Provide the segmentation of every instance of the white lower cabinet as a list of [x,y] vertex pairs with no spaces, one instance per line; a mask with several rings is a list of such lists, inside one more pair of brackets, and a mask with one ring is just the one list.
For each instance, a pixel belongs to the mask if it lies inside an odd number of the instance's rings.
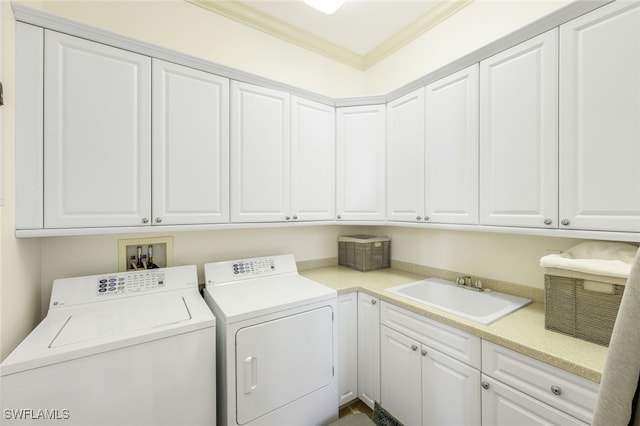
[[[389,304],[382,302],[381,311],[380,348],[380,369],[381,405],[406,425],[481,425],[481,399],[480,372],[477,367],[480,363],[480,340],[476,337]],[[433,348],[438,345],[441,350]]]
[[521,426],[534,425],[584,425],[586,424],[529,396],[515,389],[483,374],[482,379],[483,392],[482,397],[482,425],[508,426],[517,425]]
[[380,304],[378,299],[363,292],[358,292],[358,354],[357,365],[358,397],[373,410],[375,401],[380,402]]
[[358,378],[357,374],[358,370],[358,308],[358,292],[352,292],[338,296],[337,321],[338,345],[338,368],[339,406],[358,398]]
[[582,425],[591,423],[600,385],[524,355],[483,340],[482,345],[482,419],[483,425]]

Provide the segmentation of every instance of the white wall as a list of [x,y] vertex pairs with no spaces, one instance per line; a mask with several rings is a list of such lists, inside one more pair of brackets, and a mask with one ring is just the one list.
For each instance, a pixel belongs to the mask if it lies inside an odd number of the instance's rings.
[[1,16],[0,29],[2,55],[0,65],[4,91],[4,106],[2,106],[2,132],[3,152],[0,170],[4,193],[4,205],[0,208],[0,359],[4,358],[13,348],[33,327],[40,319],[41,282],[40,277],[40,240],[15,240],[14,235],[14,169],[14,95],[13,91],[15,78],[14,61],[15,27],[9,1],[0,1]]
[[367,71],[365,76],[366,88],[369,93],[388,93],[496,40],[565,6],[575,0],[475,0],[475,1],[407,45]]
[[209,262],[242,258],[293,253],[297,262],[313,260],[337,258],[337,236],[356,233],[355,227],[328,226],[299,226],[232,230],[196,231],[151,235],[147,234],[139,235],[93,236],[46,238],[42,239],[42,315],[46,313],[51,291],[51,283],[57,278],[98,274],[117,271],[118,267],[118,240],[125,238],[146,238],[152,236],[172,236],[174,247],[174,265],[197,264],[199,282],[204,284],[203,265]]
[[180,0],[122,1],[118,0],[100,1],[16,0],[27,6],[157,45],[318,93],[333,97],[362,95],[365,91],[362,72],[302,48]]
[[430,230],[400,227],[385,228],[382,232],[392,238],[392,257],[397,260],[502,281],[544,289],[544,278],[542,269],[539,265],[540,258],[551,252],[563,251],[583,241],[575,239],[475,232]]

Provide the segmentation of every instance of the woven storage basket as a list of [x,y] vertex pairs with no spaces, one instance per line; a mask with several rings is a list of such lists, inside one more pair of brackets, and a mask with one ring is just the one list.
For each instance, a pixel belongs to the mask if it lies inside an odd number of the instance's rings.
[[608,347],[622,297],[626,279],[594,275],[552,268],[545,268],[545,328]]
[[356,235],[352,236],[342,236],[338,237],[338,264],[362,271],[367,271],[381,269],[390,267],[390,238],[365,235]]

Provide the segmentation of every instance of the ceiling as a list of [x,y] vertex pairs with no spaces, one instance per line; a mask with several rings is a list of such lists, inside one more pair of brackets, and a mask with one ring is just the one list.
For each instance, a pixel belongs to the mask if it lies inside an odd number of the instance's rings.
[[191,3],[221,15],[361,70],[365,70],[386,57],[439,23],[475,0],[346,0],[344,5],[332,15],[326,15],[308,6],[301,0],[185,0]]

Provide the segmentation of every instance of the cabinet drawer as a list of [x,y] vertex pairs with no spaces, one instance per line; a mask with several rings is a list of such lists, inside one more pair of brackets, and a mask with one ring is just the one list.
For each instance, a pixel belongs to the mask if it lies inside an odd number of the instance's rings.
[[599,385],[586,379],[577,376],[560,369],[497,345],[486,341],[482,341],[482,370],[484,374],[511,386],[576,418],[587,423],[591,423],[598,393]]
[[385,302],[381,302],[381,323],[437,350],[458,360],[474,367],[480,370],[480,361],[481,343],[479,338],[462,331]]

